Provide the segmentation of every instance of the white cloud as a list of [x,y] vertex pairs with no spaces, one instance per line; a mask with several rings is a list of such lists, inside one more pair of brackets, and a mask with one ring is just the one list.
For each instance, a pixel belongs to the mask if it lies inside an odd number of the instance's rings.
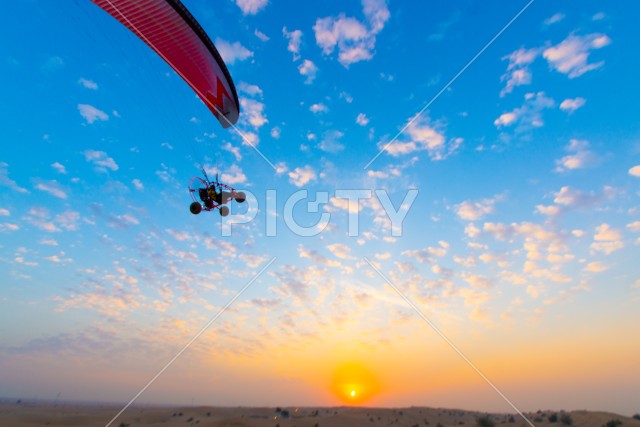
[[222,149],[231,153],[234,155],[236,161],[238,161],[242,160],[242,156],[239,148],[234,146],[229,142],[226,143],[226,144],[222,146]]
[[640,165],[635,165],[637,166],[634,166],[628,170],[628,174],[632,176],[639,177],[640,177]]
[[259,86],[247,83],[243,81],[241,81],[238,85],[238,90],[247,94],[253,97],[261,97],[263,96],[263,92],[261,88]]
[[566,17],[563,13],[557,13],[544,20],[544,25],[549,26],[553,24],[557,23],[561,21]]
[[315,79],[317,74],[318,68],[311,60],[306,59],[298,66],[298,70],[302,76],[306,76],[305,84],[311,84]]
[[270,39],[268,36],[257,29],[254,30],[254,35],[264,42],[269,41]]
[[20,193],[28,193],[28,190],[19,186],[13,179],[9,178],[8,173],[8,164],[0,161],[0,186],[7,187],[13,190]]
[[596,232],[594,236],[594,241],[590,247],[595,251],[603,252],[604,254],[608,255],[624,247],[624,243],[622,241],[622,235],[619,230],[611,228],[611,226],[603,222],[600,226],[596,227]]
[[344,136],[343,132],[336,130],[331,130],[326,132],[325,132],[321,142],[318,144],[318,148],[326,152],[335,154],[343,150],[344,150],[344,145],[339,140]]
[[356,118],[356,123],[361,126],[365,126],[369,123],[369,119],[367,117],[364,113],[359,113],[357,117]]
[[303,34],[301,30],[296,30],[289,32],[287,31],[286,27],[283,27],[282,32],[283,36],[288,40],[287,50],[293,54],[293,60],[295,61],[299,59],[301,55],[299,55],[302,36]]
[[343,259],[354,259],[354,257],[350,255],[351,248],[344,244],[338,243],[334,244],[331,244],[326,247],[332,254],[338,258]]
[[509,64],[506,73],[501,76],[501,81],[506,81],[506,85],[501,92],[500,95],[502,97],[509,93],[511,93],[515,87],[530,84],[532,79],[531,73],[528,67],[536,58],[541,50],[537,48],[529,49],[521,48],[502,58],[502,60],[508,60]]
[[569,78],[573,78],[578,77],[587,72],[601,67],[604,63],[604,60],[593,64],[587,61],[592,50],[604,47],[611,43],[609,37],[603,34],[594,33],[584,36],[577,36],[572,34],[560,43],[544,50],[543,57],[548,61],[550,66],[557,71],[568,75]]
[[57,171],[58,173],[65,174],[67,173],[65,166],[58,162],[54,162],[56,163],[51,164],[51,167]]
[[91,105],[87,104],[78,104],[77,107],[82,117],[86,120],[88,124],[92,124],[96,121],[104,121],[108,120],[109,116],[104,112]]
[[238,165],[234,164],[221,174],[221,180],[229,185],[240,184],[247,182],[247,178],[240,167]]
[[80,78],[77,83],[88,89],[95,90],[99,89],[98,88],[98,84],[93,81],[84,78]]
[[288,173],[289,179],[290,182],[297,187],[301,187],[312,181],[316,181],[317,177],[316,173],[310,165],[306,165],[308,166],[294,168],[294,170]]
[[383,28],[390,16],[385,0],[362,0],[363,10],[366,20],[366,24],[354,18],[346,17],[343,13],[337,17],[329,17],[318,19],[313,27],[317,45],[322,49],[324,54],[329,55],[338,47],[338,61],[347,68],[350,64],[372,59],[376,41],[376,36]]
[[114,159],[108,156],[106,152],[93,150],[84,151],[85,160],[94,164],[94,165],[98,171],[104,172],[108,169],[116,172],[119,168],[117,164]]
[[144,190],[144,186],[142,182],[138,179],[134,179],[133,178],[132,183],[137,190],[142,191]]
[[37,189],[47,193],[55,197],[65,200],[67,199],[67,195],[62,186],[55,180],[50,181],[46,181],[40,182],[34,187]]
[[569,99],[565,99],[560,105],[560,109],[564,111],[566,111],[570,114],[577,110],[585,105],[586,101],[584,98],[578,97],[577,98]]
[[317,103],[310,106],[309,110],[314,113],[325,113],[329,111],[329,109],[325,104],[321,103]]
[[263,126],[265,124],[269,122],[265,115],[264,112],[265,105],[261,102],[253,99],[243,97],[240,100],[241,107],[244,115],[244,119],[248,121],[256,130]]
[[[462,141],[462,138],[452,138],[447,142],[445,135],[438,124],[433,124],[427,115],[423,115],[409,119],[410,123],[401,137],[385,149],[392,156],[397,156],[409,154],[418,151],[427,151],[432,160],[442,160],[456,151]],[[387,144],[383,141],[379,141],[378,146],[382,149]]]
[[556,161],[556,172],[562,172],[572,170],[587,168],[597,163],[599,159],[592,151],[588,150],[589,144],[587,141],[572,139],[568,147],[564,148],[572,154],[570,154]]
[[606,18],[606,14],[603,12],[598,12],[592,16],[592,20],[594,21],[598,21],[603,19]]
[[265,8],[268,3],[268,0],[235,0],[236,4],[242,11],[243,15],[254,15],[264,8]]
[[494,212],[494,208],[495,202],[500,200],[500,196],[492,199],[487,199],[477,202],[465,201],[455,206],[456,214],[462,219],[468,221],[475,221],[481,219],[486,215]]
[[279,139],[281,135],[281,129],[277,126],[276,126],[272,128],[270,132],[271,137],[275,139]]
[[217,38],[215,43],[216,47],[224,61],[229,64],[234,64],[236,60],[243,61],[253,56],[253,52],[243,46],[238,42],[230,43],[222,39]]
[[640,232],[640,221],[635,221],[635,222],[627,224],[626,227],[630,230],[634,232]]
[[515,133],[525,133],[529,131],[533,128],[542,127],[544,124],[542,117],[542,111],[547,108],[551,108],[556,104],[553,100],[545,95],[543,91],[535,93],[526,93],[524,103],[521,107],[500,115],[493,123],[497,128],[508,127],[515,125]]

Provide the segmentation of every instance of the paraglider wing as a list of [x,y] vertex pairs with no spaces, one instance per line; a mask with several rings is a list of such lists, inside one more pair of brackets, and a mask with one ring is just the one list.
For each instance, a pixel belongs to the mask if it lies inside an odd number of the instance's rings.
[[156,52],[161,57],[187,82],[217,118],[221,125],[226,128],[237,122],[239,115],[239,105],[237,93],[230,75],[223,60],[210,39],[192,15],[179,0],[90,0],[119,21],[128,28]]

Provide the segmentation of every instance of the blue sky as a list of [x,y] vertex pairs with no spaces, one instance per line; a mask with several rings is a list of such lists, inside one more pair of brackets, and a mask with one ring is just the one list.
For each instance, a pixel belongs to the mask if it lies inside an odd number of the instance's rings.
[[[2,335],[0,359],[10,373],[0,386],[0,395],[126,400],[274,256],[278,258],[192,348],[141,398],[144,402],[230,404],[336,404],[341,398],[330,393],[330,375],[344,363],[356,361],[374,374],[381,386],[366,404],[448,406],[493,410],[510,410],[390,288],[362,257],[371,260],[526,411],[541,407],[605,409],[631,414],[638,406],[624,396],[638,395],[638,332],[640,213],[640,140],[636,50],[640,37],[634,21],[640,7],[634,2],[536,1],[419,116],[415,116],[527,3],[519,1],[387,2],[380,0],[302,3],[250,0],[208,2],[184,1],[226,59],[242,103],[238,129],[276,166],[275,170],[232,129],[223,129],[185,83],[144,44],[91,2],[12,1],[2,19],[0,55],[3,90],[0,162],[0,247]],[[221,172],[222,180],[255,196],[234,213],[255,218],[224,237],[221,225],[231,221],[214,214],[190,215],[187,185],[200,166]],[[410,188],[419,194],[407,211],[400,236],[392,236],[390,221],[376,197],[361,202],[359,236],[349,236],[346,206],[335,190],[385,190],[397,208]],[[328,227],[313,237],[296,236],[284,223],[286,199],[300,189],[330,196],[319,212],[305,212],[302,202],[293,215],[300,224],[313,225],[324,211],[332,216]],[[277,215],[277,236],[267,236],[268,215]],[[267,212],[267,191],[275,190],[277,212]],[[406,124],[410,124],[369,167],[364,167]],[[188,378],[191,387],[174,385]]]

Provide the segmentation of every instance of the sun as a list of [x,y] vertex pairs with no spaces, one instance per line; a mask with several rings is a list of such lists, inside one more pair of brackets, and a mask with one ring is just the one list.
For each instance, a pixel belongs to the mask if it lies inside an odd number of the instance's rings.
[[332,391],[337,398],[345,404],[354,405],[358,405],[364,403],[379,392],[379,385],[375,377],[370,370],[360,364],[351,362],[341,365],[336,369],[331,386]]

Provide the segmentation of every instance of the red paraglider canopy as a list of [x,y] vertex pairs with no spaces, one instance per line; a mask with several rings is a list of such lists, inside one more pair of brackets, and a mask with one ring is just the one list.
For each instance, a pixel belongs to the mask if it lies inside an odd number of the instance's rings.
[[213,113],[224,128],[236,123],[239,116],[239,104],[236,90],[227,68],[211,40],[192,15],[179,0],[91,0],[97,5],[126,26],[157,53],[161,57],[186,81]]

